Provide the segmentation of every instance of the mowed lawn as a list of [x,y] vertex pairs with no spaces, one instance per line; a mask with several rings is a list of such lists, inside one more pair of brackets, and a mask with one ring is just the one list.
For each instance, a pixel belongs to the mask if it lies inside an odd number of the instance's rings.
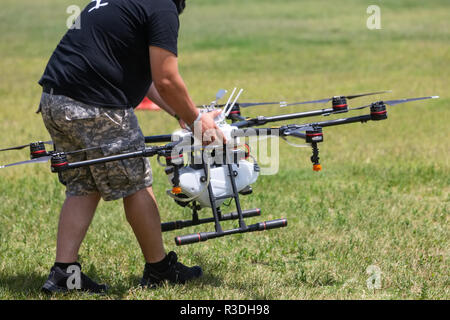
[[[295,148],[281,141],[278,174],[262,176],[254,186],[254,194],[240,199],[244,208],[262,208],[262,217],[248,219],[249,223],[286,217],[288,228],[227,237],[189,246],[175,247],[174,236],[213,229],[213,224],[164,234],[166,248],[177,252],[182,263],[202,265],[204,277],[185,286],[168,286],[149,291],[138,287],[144,263],[139,247],[124,216],[121,201],[102,202],[80,252],[83,271],[93,278],[110,286],[109,294],[101,297],[84,294],[57,295],[51,299],[450,299],[449,269],[450,151],[449,105],[450,61],[450,6],[448,0],[344,1],[305,0],[191,0],[181,19],[179,51],[181,72],[197,104],[210,103],[218,89],[244,88],[241,102],[276,101],[300,101],[369,91],[394,90],[390,94],[351,101],[352,106],[363,105],[377,100],[439,95],[440,99],[389,107],[389,120],[328,128],[324,129],[325,141],[320,147],[323,172],[312,172],[310,148]],[[49,139],[40,116],[34,113],[38,106],[41,90],[37,83],[53,50],[66,30],[67,6],[76,4],[82,7],[90,1],[68,0],[3,0],[0,15],[0,148]],[[0,299],[48,299],[39,291],[54,261],[58,215],[65,191],[46,164],[0,169]],[[151,158],[155,180],[154,186],[163,221],[188,219],[191,212],[178,206],[164,194],[169,184],[162,168]],[[171,133],[178,123],[161,112],[140,112],[138,116],[145,135]],[[244,110],[247,116],[267,115],[312,110],[323,106],[305,105],[300,107],[260,107]],[[381,30],[369,30],[366,25],[368,5],[379,4],[381,11]],[[0,165],[28,159],[27,149],[0,153]],[[370,270],[379,270],[380,286],[368,287],[367,282],[372,275]],[[210,211],[202,210],[201,217],[210,215]],[[317,122],[336,117],[312,119]],[[366,114],[366,110],[351,115]]]

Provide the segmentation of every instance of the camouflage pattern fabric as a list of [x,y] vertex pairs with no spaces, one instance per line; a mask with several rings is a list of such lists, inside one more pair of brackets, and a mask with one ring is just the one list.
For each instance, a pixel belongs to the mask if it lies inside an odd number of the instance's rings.
[[[125,109],[100,108],[87,105],[64,96],[43,93],[39,110],[42,114],[44,123],[51,136],[57,151],[69,152],[82,149],[95,148],[81,152],[68,154],[68,161],[72,162],[98,158],[123,153],[141,150],[145,149],[145,141],[137,119],[132,108]],[[152,185],[152,172],[148,158],[133,158],[68,170],[60,173],[60,181],[66,185],[66,196],[81,196],[95,192],[99,192],[104,200],[109,201],[125,197]]]

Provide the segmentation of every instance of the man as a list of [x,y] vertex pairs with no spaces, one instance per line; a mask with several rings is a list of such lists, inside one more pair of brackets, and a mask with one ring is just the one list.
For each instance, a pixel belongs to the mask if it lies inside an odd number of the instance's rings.
[[[81,28],[69,30],[56,48],[39,83],[44,88],[39,111],[58,151],[87,150],[69,155],[69,161],[76,161],[143,149],[145,145],[143,135],[133,111],[146,95],[183,124],[202,128],[202,133],[213,131],[211,141],[224,138],[213,120],[219,112],[202,113],[196,108],[178,71],[177,58],[178,16],[185,7],[185,0],[95,0],[88,4],[79,17]],[[77,261],[79,249],[93,217],[100,198],[108,201],[122,198],[126,217],[134,232],[146,262],[140,285],[154,287],[167,280],[172,283],[182,283],[202,276],[201,267],[187,267],[178,262],[175,252],[166,253],[163,245],[158,208],[152,189],[152,175],[148,158],[136,158],[65,171],[60,174],[60,179],[66,186],[66,198],[61,210],[57,237],[56,260],[42,289],[47,292],[58,292],[76,289],[99,293],[106,291],[107,287],[96,283],[80,271],[81,266]]]

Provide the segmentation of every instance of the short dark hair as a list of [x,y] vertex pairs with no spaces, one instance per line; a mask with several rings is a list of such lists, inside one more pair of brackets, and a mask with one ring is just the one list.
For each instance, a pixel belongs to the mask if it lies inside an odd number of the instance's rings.
[[173,1],[175,4],[177,8],[178,13],[179,15],[184,11],[186,4],[185,5],[185,0],[173,0]]

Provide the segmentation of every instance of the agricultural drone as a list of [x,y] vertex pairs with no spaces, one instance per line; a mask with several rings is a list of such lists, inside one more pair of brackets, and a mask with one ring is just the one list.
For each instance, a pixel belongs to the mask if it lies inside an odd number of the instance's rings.
[[[252,186],[257,180],[260,174],[260,168],[246,141],[251,137],[258,139],[269,136],[285,139],[291,137],[303,141],[302,146],[312,147],[311,161],[315,172],[322,169],[320,162],[318,144],[323,142],[323,128],[359,122],[387,120],[387,107],[414,101],[439,98],[435,96],[374,102],[360,107],[349,108],[347,101],[355,98],[385,93],[389,91],[377,92],[346,96],[339,96],[318,100],[292,103],[282,102],[237,103],[243,89],[236,94],[236,87],[230,95],[226,104],[221,105],[217,103],[228,91],[220,90],[211,104],[199,107],[203,113],[222,108],[222,112],[215,121],[226,137],[226,144],[214,142],[204,147],[194,128],[177,130],[173,134],[149,136],[145,137],[146,146],[142,150],[71,163],[67,160],[67,156],[74,153],[86,151],[93,148],[70,151],[53,150],[48,152],[44,146],[52,141],[38,142],[4,149],[0,151],[17,150],[30,147],[31,160],[0,166],[0,169],[22,164],[33,163],[51,162],[51,171],[56,173],[75,168],[131,158],[157,156],[158,163],[163,166],[172,188],[166,192],[179,206],[191,208],[192,212],[192,219],[162,223],[160,229],[164,232],[207,223],[214,223],[215,231],[201,232],[175,237],[175,245],[185,245],[234,234],[268,230],[287,226],[287,222],[284,218],[247,225],[243,219],[261,215],[261,209],[242,210],[239,196],[252,194]],[[331,102],[331,107],[311,111],[270,116],[260,116],[253,118],[242,117],[241,109],[261,105],[278,105],[284,107],[307,104],[321,104]],[[370,110],[369,114],[304,124],[285,124],[277,127],[263,128],[265,124],[317,116],[328,116],[366,108]],[[236,212],[222,213],[221,208],[227,200],[235,202]],[[238,227],[224,230],[221,223],[226,220],[238,220]],[[211,208],[212,217],[200,218],[198,212],[204,208]]]

